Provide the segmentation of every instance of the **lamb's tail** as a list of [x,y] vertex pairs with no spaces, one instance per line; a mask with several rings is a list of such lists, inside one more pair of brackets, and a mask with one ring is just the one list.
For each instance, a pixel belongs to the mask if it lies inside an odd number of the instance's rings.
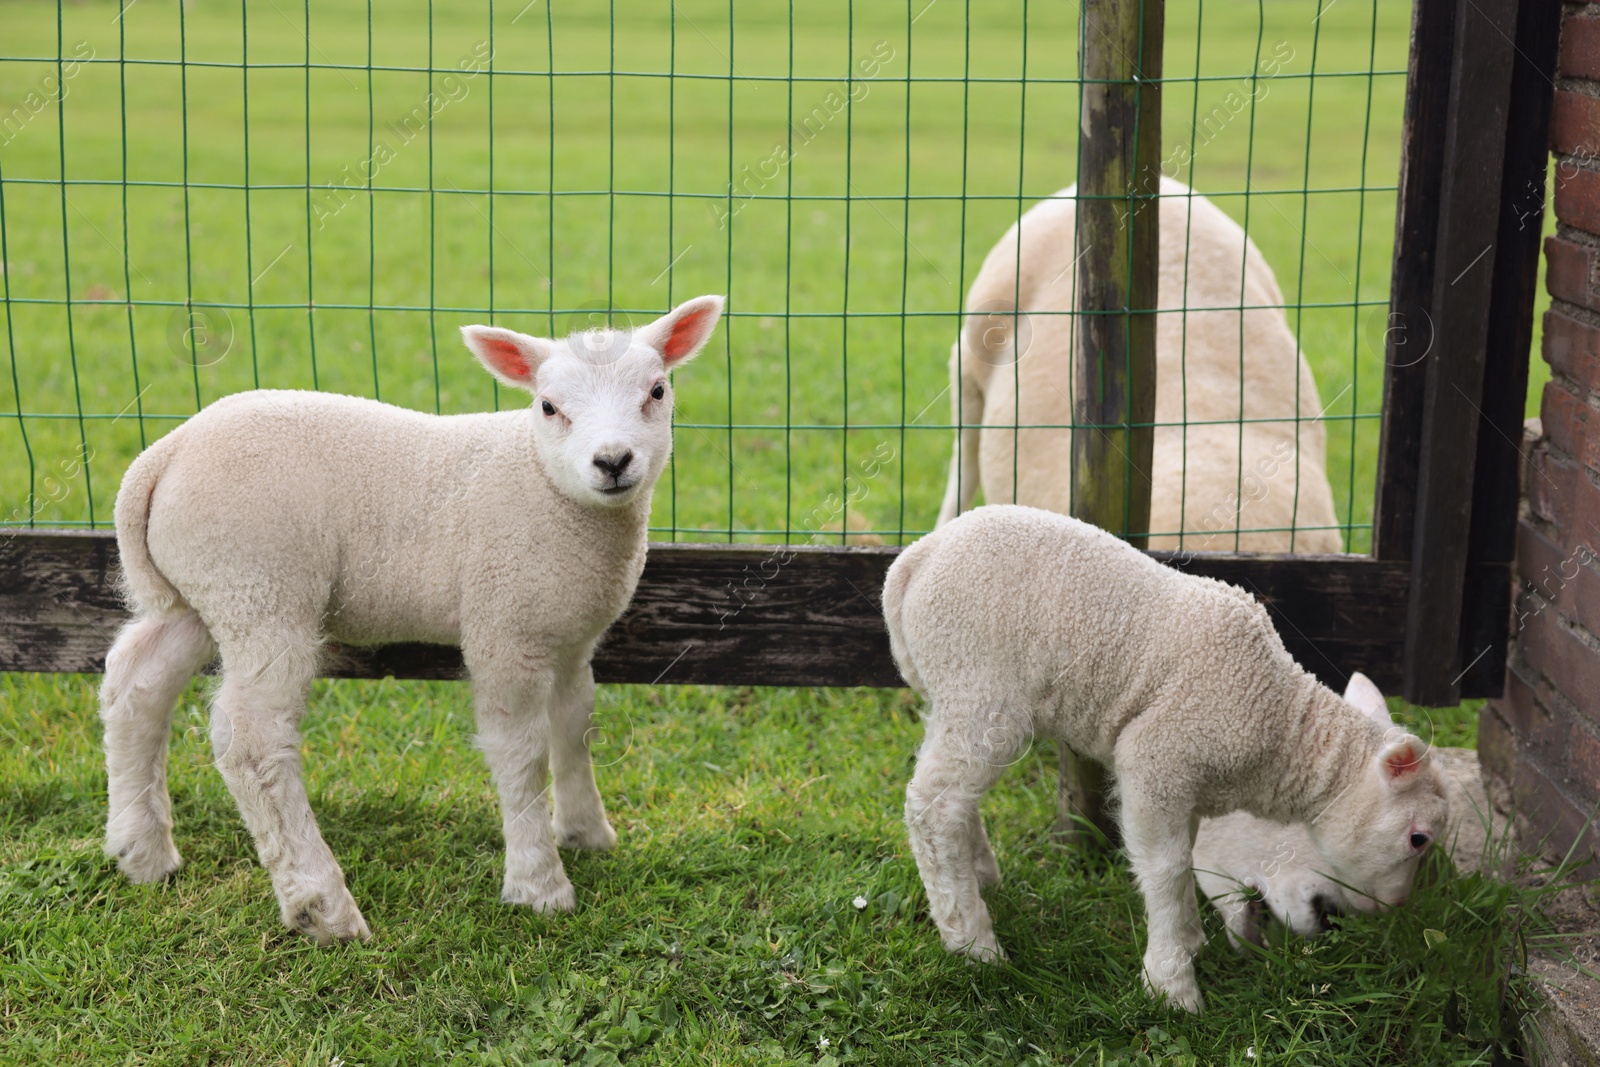
[[137,457],[122,480],[114,505],[114,516],[122,574],[121,584],[124,595],[132,607],[146,613],[163,614],[186,606],[181,594],[157,568],[148,551],[148,522],[152,496],[176,449],[175,434],[169,434]]
[[892,656],[900,672],[912,689],[926,696],[924,685],[916,669],[903,635],[902,622],[902,608],[907,591],[915,572],[917,544],[902,553],[888,571],[883,588],[882,600]]

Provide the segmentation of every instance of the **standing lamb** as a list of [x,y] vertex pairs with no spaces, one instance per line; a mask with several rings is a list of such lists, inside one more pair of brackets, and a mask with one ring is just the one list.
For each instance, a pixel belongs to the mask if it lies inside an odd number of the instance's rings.
[[[1341,542],[1325,465],[1325,436],[1316,384],[1283,314],[1284,298],[1264,257],[1239,226],[1206,198],[1173,179],[1161,179],[1158,309],[1156,391],[1150,549],[1340,552]],[[1029,209],[988,254],[967,298],[967,316],[950,358],[952,404],[959,429],[939,526],[972,506],[980,481],[987,503],[1021,503],[1070,514],[1071,367],[1074,338],[1075,234],[1075,186]]]
[[1198,817],[1242,809],[1269,820],[1308,824],[1311,839],[1358,909],[1383,910],[1404,902],[1424,851],[1446,819],[1445,789],[1421,739],[1379,726],[1293,662],[1262,607],[1229,585],[1169,569],[1104,531],[1067,517],[1022,506],[978,508],[915,543],[898,557],[885,578],[884,607],[894,660],[910,685],[928,699],[926,735],[907,794],[906,818],[912,847],[945,947],[983,961],[1002,955],[979,889],[999,876],[978,814],[978,801],[1034,735],[1054,739],[1112,769],[1119,787],[1121,833],[1145,901],[1148,931],[1143,974],[1149,990],[1192,1012],[1203,1008],[1191,958],[1203,942],[1191,857]]
[[[652,489],[671,452],[671,372],[702,349],[721,314],[722,297],[703,295],[637,331],[598,330],[552,341],[484,325],[462,328],[466,345],[500,383],[535,394],[532,409],[441,417],[358,398],[309,392],[257,391],[226,397],[202,411],[137,457],[120,487],[114,514],[126,588],[135,615],[110,649],[101,696],[109,780],[108,850],[133,882],[157,881],[178,869],[164,761],[174,702],[189,678],[219,652],[223,674],[213,700],[211,736],[216,759],[273,882],[284,923],[324,944],[370,935],[311,811],[301,776],[298,727],[324,640],[363,645],[406,640],[459,645],[473,681],[481,746],[500,795],[507,852],[502,899],[542,910],[571,910],[576,900],[555,845],[607,849],[616,841],[596,786],[588,746],[594,691],[590,661],[597,640],[628,604],[643,568]],[[545,791],[553,773],[554,835]]]

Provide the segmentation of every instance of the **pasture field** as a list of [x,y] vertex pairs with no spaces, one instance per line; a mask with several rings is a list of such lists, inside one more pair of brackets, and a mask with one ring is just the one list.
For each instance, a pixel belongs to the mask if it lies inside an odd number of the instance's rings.
[[[336,389],[445,413],[509,404],[454,339],[459,324],[484,320],[545,334],[605,321],[641,321],[698,292],[728,292],[731,312],[710,350],[680,375],[676,459],[656,495],[653,537],[683,540],[800,540],[859,459],[892,447],[895,460],[824,530],[894,543],[933,525],[949,450],[945,363],[965,285],[1017,211],[1074,180],[1076,8],[1000,1],[739,3],[658,4],[189,3],[0,2],[0,201],[7,370],[0,375],[0,521],[103,528],[125,464],[199,404],[253,386]],[[473,735],[465,685],[391,682],[319,682],[306,721],[305,761],[313,806],[376,935],[372,943],[324,952],[288,934],[206,744],[204,682],[181,700],[169,765],[184,869],[164,887],[130,887],[98,849],[105,803],[93,677],[0,675],[0,1062],[349,1065],[391,1063],[1467,1064],[1496,1062],[1528,995],[1515,961],[1543,930],[1528,892],[1433,866],[1402,914],[1348,920],[1327,938],[1236,958],[1214,922],[1198,966],[1211,1011],[1199,1020],[1170,1016],[1138,992],[1143,917],[1124,862],[1053,843],[1054,750],[1036,746],[989,797],[985,810],[1006,883],[988,895],[1010,963],[972,968],[940,949],[899,821],[919,728],[914,699],[900,691],[603,686],[597,711],[599,780],[622,841],[611,855],[566,854],[580,910],[548,919],[499,905],[499,813]],[[1367,548],[1408,17],[1403,3],[1206,1],[1169,7],[1164,144],[1180,175],[1245,223],[1275,268],[1328,408],[1329,468],[1350,551]],[[1475,709],[1396,713],[1442,744],[1474,744]]]
[[1055,845],[1049,834],[1055,787],[1053,746],[1031,749],[986,800],[986,816],[1006,883],[987,895],[1010,963],[976,968],[941,949],[906,845],[901,810],[919,726],[905,692],[602,687],[598,777],[621,842],[612,854],[564,853],[580,901],[576,913],[548,919],[500,904],[500,818],[487,772],[473,747],[468,689],[450,683],[319,683],[306,724],[305,759],[312,805],[376,936],[369,944],[324,951],[281,928],[270,886],[210,756],[202,685],[182,700],[169,764],[183,869],[165,886],[129,886],[98,849],[105,804],[92,678],[3,675],[0,692],[0,1060],[8,1063],[291,1064],[1020,1064],[1490,1064],[1526,993],[1512,964],[1541,928],[1522,889],[1430,866],[1407,908],[1387,918],[1353,917],[1318,942],[1282,941],[1249,960],[1232,954],[1213,915],[1197,966],[1210,1011],[1196,1021],[1157,1009],[1137,990],[1144,920],[1125,863]]

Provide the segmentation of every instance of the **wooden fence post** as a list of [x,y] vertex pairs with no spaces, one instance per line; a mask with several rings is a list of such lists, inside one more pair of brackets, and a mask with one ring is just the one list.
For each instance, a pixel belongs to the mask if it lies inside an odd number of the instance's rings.
[[[1080,25],[1081,115],[1076,236],[1077,276],[1073,379],[1072,514],[1145,547],[1149,528],[1156,378],[1155,347],[1159,244],[1160,121],[1164,0],[1084,0]],[[1057,831],[1070,839],[1091,840],[1084,819],[1114,839],[1115,829],[1105,807],[1105,769],[1061,746]]]
[[1449,117],[1445,126],[1431,302],[1433,348],[1426,359],[1416,501],[1413,524],[1412,572],[1404,662],[1404,697],[1415,704],[1448,705],[1459,702],[1462,676],[1461,637],[1478,442],[1488,350],[1491,301],[1499,256],[1515,250],[1496,248],[1502,211],[1502,182],[1508,121],[1524,121],[1509,114],[1518,6],[1515,0],[1487,0],[1459,7],[1454,28]]

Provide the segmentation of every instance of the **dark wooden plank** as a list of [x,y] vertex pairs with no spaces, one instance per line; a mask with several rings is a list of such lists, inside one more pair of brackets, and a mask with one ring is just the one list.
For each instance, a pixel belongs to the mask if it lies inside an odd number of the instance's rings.
[[672,682],[720,684],[897,686],[903,684],[889,654],[880,601],[883,577],[896,552],[880,548],[698,545],[664,545],[651,548],[640,587],[629,609],[608,634],[596,658],[596,676],[613,682]]
[[[759,685],[901,685],[890,658],[878,604],[882,578],[898,549],[659,544],[653,547],[635,601],[604,641],[595,669],[601,681]],[[1292,655],[1321,678],[1338,687],[1357,668],[1390,690],[1399,684],[1409,565],[1354,556],[1251,556],[1157,553],[1156,558],[1189,573],[1219,578],[1251,591],[1268,606]],[[26,531],[0,540],[0,671],[99,672],[108,646],[126,616],[115,590],[116,548],[110,532]],[[323,673],[340,677],[459,678],[459,653],[435,646],[397,645],[376,649],[341,648],[332,652]],[[1505,586],[1505,567],[1484,565],[1472,570],[1480,589]]]
[[1426,371],[1424,360],[1433,343],[1432,301],[1440,190],[1443,182],[1444,138],[1448,111],[1456,0],[1415,0],[1404,114],[1390,304],[1385,318],[1369,324],[1363,339],[1379,347],[1385,358],[1384,397],[1371,554],[1380,559],[1411,558]]
[[1516,0],[1484,0],[1462,6],[1457,13],[1444,156],[1431,310],[1435,344],[1428,355],[1413,536],[1403,694],[1420,704],[1455,704],[1459,699],[1461,626],[1478,432],[1487,357],[1488,318],[1495,271],[1508,112],[1516,26]]
[[[1548,137],[1561,18],[1558,4],[1521,3],[1518,10],[1495,265],[1489,311],[1487,353],[1480,413],[1468,554],[1470,561],[1508,563],[1514,559],[1521,466],[1520,448],[1532,337],[1549,157]],[[1473,690],[1498,695],[1504,687],[1511,597],[1509,567],[1506,580],[1494,589],[1465,591],[1459,656],[1467,671],[1466,685]]]

